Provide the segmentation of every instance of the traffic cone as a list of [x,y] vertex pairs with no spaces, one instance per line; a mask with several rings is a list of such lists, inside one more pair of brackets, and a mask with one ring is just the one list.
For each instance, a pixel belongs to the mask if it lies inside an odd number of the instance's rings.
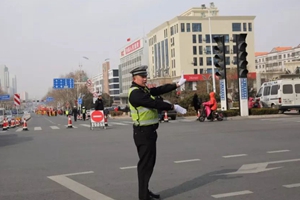
[[167,116],[167,111],[165,111],[164,118],[164,122],[169,122],[168,115]]
[[15,128],[15,120],[13,119],[11,119],[11,128]]
[[14,119],[11,119],[10,128],[14,128]]
[[23,131],[28,131],[26,119],[24,117],[23,126]]
[[72,123],[71,116],[69,114],[68,119],[68,124],[67,128],[73,128]]
[[6,118],[4,118],[3,123],[2,127],[3,125],[2,129],[3,127],[3,131],[7,130],[7,123]]
[[107,117],[108,116],[104,115],[104,123],[106,128],[108,126],[108,122]]

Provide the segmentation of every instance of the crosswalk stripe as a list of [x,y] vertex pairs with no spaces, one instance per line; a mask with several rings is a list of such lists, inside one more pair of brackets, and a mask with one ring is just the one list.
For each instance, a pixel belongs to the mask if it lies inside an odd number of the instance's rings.
[[61,129],[59,127],[55,126],[50,126],[51,129]]
[[42,128],[40,127],[34,127],[34,130],[42,130]]
[[19,128],[15,131],[18,132],[19,132],[23,130],[22,128]]
[[121,123],[117,122],[110,122],[110,124],[118,125],[122,125],[126,126],[130,124]]
[[90,125],[88,124],[79,124],[82,126],[86,127],[90,127]]

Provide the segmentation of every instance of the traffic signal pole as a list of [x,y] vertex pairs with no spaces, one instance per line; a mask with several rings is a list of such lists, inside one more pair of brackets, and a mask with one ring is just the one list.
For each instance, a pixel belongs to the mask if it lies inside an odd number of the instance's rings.
[[241,35],[237,35],[236,41],[237,51],[237,70],[239,82],[239,99],[240,115],[243,116],[249,116],[248,97],[248,89],[247,76],[248,72],[247,67],[248,63],[247,58],[248,53],[246,51],[247,44],[246,41],[247,34],[239,34]]
[[220,36],[218,37],[214,37],[214,39],[217,44],[218,45],[214,47],[214,49],[216,52],[215,57],[214,55],[215,61],[215,63],[214,64],[218,70],[215,75],[219,77],[220,86],[220,90],[221,110],[223,110],[223,111],[228,109],[227,88],[226,66],[226,52],[225,41],[224,36]]

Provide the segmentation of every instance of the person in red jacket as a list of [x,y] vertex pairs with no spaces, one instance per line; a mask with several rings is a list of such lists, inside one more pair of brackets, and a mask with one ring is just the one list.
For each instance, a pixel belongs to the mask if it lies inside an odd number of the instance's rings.
[[205,105],[206,115],[209,119],[210,117],[211,112],[217,110],[217,102],[215,98],[215,94],[216,93],[212,92],[210,94],[210,100],[206,102],[203,103],[204,107]]

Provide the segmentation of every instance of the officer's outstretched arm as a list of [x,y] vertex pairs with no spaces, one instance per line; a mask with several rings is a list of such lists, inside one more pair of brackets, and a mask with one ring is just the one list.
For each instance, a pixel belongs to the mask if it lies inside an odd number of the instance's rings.
[[150,88],[150,91],[151,95],[156,96],[158,96],[172,91],[176,89],[177,88],[177,84],[175,83],[171,83],[173,84],[164,84],[164,85],[152,88]]

